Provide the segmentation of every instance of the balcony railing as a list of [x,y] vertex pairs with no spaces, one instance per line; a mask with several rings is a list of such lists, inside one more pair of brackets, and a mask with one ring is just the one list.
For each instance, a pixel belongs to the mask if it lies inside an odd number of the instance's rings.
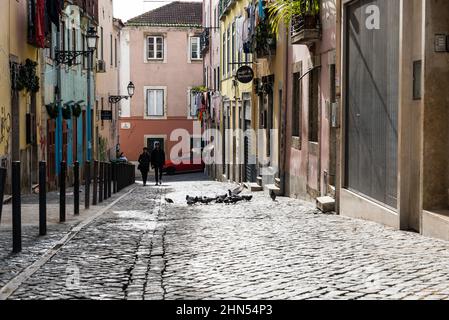
[[321,36],[321,32],[320,15],[312,15],[304,14],[306,15],[297,16],[292,19],[291,36],[292,44],[302,44],[309,45],[320,40]]
[[200,42],[201,52],[204,53],[208,51],[209,50],[210,40],[210,30],[209,28],[205,28],[201,34],[200,37]]
[[220,18],[224,17],[222,16],[228,13],[231,6],[232,5],[237,1],[235,0],[220,0],[219,3],[219,14]]

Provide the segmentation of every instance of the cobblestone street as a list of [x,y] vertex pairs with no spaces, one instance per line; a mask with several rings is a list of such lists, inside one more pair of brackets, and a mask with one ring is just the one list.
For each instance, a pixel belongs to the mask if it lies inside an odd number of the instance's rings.
[[[219,204],[186,206],[185,195],[220,195],[234,186],[207,180],[200,174],[169,177],[162,187],[137,185],[133,191],[111,204],[104,212],[82,228],[72,228],[73,237],[60,246],[52,257],[40,265],[30,277],[24,277],[9,299],[449,299],[449,243],[426,238],[417,234],[395,231],[374,223],[318,213],[311,204],[288,198],[279,198],[276,203],[262,193],[255,193],[253,201],[233,205]],[[28,260],[38,259],[70,229],[68,225],[51,226],[51,234],[32,250],[28,248],[22,256],[2,255],[0,279],[2,287],[15,276],[20,276],[20,271],[16,264]],[[3,229],[0,234],[2,241],[11,235]],[[31,246],[32,240],[26,237],[24,247]],[[167,204],[165,197],[173,199],[175,204]]]

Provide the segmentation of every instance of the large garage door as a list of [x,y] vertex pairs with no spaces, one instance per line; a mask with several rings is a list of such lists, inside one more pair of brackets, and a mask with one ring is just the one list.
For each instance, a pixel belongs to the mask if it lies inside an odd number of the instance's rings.
[[[351,190],[364,195],[392,207],[397,207],[397,155],[398,137],[397,133],[399,46],[399,6],[400,0],[379,0],[375,1],[359,0],[346,6],[346,73],[347,77],[346,88],[346,187]],[[376,29],[376,19],[380,20],[380,29]]]

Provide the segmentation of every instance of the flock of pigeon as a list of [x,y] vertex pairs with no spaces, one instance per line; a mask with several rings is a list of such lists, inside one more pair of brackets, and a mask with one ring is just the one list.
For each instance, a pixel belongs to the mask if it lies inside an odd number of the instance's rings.
[[[251,195],[240,195],[244,189],[244,185],[242,184],[233,190],[228,190],[228,193],[214,197],[204,197],[206,196],[201,197],[195,196],[197,197],[192,197],[188,195],[186,197],[187,205],[192,206],[198,204],[208,205],[212,203],[216,203],[218,204],[222,203],[227,204],[235,204],[244,201],[250,202],[254,197]],[[270,191],[270,196],[274,202],[276,200],[276,195],[274,191]],[[169,198],[165,198],[165,201],[170,204],[172,204],[175,202]]]

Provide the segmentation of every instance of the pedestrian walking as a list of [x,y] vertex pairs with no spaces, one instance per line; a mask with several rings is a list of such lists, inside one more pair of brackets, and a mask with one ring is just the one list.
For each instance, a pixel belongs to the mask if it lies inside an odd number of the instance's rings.
[[148,149],[149,148],[145,148],[144,147],[143,152],[139,157],[138,162],[139,162],[138,169],[141,173],[143,181],[143,185],[146,186],[151,159]]
[[165,162],[165,154],[164,149],[163,151],[159,142],[155,142],[155,149],[152,151],[151,156],[151,163],[152,167],[155,171],[155,177],[156,185],[160,184],[161,186],[162,184],[162,173]]

